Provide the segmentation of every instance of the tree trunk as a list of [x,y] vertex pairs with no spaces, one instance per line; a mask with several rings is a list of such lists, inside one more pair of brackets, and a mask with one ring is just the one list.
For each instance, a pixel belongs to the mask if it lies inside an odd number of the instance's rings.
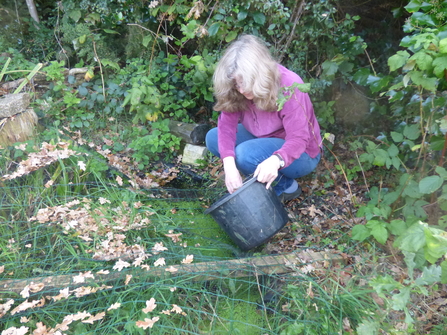
[[40,22],[37,11],[34,1],[35,0],[26,0],[26,4],[27,4],[30,15],[34,20],[35,21],[38,23]]

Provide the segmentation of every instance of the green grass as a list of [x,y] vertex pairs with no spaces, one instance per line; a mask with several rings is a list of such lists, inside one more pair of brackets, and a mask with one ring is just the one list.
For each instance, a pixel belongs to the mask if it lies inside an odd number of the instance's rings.
[[[64,319],[82,312],[99,317],[97,321],[89,321],[89,315],[66,324],[66,334],[138,334],[158,334],[282,334],[339,334],[348,320],[353,329],[371,316],[377,309],[366,287],[342,286],[335,276],[336,269],[323,269],[308,275],[265,275],[261,273],[247,273],[246,277],[234,278],[224,268],[210,281],[197,280],[204,270],[174,276],[167,272],[156,275],[145,275],[146,267],[157,269],[154,263],[162,257],[167,266],[178,267],[187,256],[194,256],[193,264],[233,259],[241,253],[228,236],[209,215],[204,214],[206,207],[215,200],[216,190],[207,190],[202,197],[191,196],[167,198],[157,190],[136,189],[127,183],[121,186],[96,157],[82,155],[56,161],[27,175],[11,180],[2,181],[0,217],[0,281],[15,280],[39,281],[64,275],[74,276],[89,273],[95,276],[94,280],[87,278],[85,284],[69,285],[69,297],[62,297],[60,290],[67,289],[46,281],[44,290],[30,293],[29,298],[22,292],[13,293],[2,286],[0,303],[5,313],[0,319],[0,329],[29,327],[30,333],[40,326],[62,330]],[[114,268],[119,258],[131,264],[140,256],[142,249],[148,255],[141,260],[141,264],[125,267],[118,273]],[[0,170],[3,175],[15,155],[12,151],[0,157]],[[26,301],[39,301],[39,305],[16,312],[16,308]],[[152,327],[145,330],[137,326],[138,322],[159,318]],[[157,308],[148,312],[143,311],[152,297],[156,300]],[[109,280],[100,282],[98,271],[111,271]],[[95,292],[84,295],[77,289],[81,286]],[[152,250],[160,242],[167,249],[159,252]],[[79,160],[86,162],[87,171],[79,170]],[[173,309],[177,305],[183,313],[177,314]],[[38,211],[47,211],[47,219]],[[111,279],[115,273],[121,274],[119,278]],[[112,305],[120,303],[120,307],[110,309]],[[15,301],[7,308],[10,298]],[[312,296],[308,284],[312,283]]]

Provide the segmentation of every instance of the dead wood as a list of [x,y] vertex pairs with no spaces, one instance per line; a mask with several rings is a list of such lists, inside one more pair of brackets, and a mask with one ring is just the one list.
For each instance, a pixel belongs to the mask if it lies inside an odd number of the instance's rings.
[[339,263],[344,261],[342,255],[325,252],[317,252],[305,250],[303,251],[280,255],[256,257],[221,261],[196,263],[177,265],[173,266],[177,271],[172,273],[172,266],[156,267],[146,270],[138,267],[127,271],[120,272],[116,271],[108,274],[95,274],[93,278],[86,278],[84,283],[76,283],[73,279],[77,274],[67,275],[60,275],[22,279],[13,279],[0,281],[0,294],[9,294],[14,293],[19,294],[28,285],[32,283],[35,285],[44,284],[43,291],[58,290],[68,287],[85,286],[99,286],[106,283],[121,281],[125,281],[127,275],[131,273],[134,279],[138,277],[138,281],[142,281],[150,282],[150,278],[178,277],[188,275],[188,280],[194,282],[215,280],[224,277],[231,278],[248,277],[252,275],[266,275],[283,274],[292,272],[296,272],[299,267],[317,262],[322,262],[321,267],[328,267],[333,263]]

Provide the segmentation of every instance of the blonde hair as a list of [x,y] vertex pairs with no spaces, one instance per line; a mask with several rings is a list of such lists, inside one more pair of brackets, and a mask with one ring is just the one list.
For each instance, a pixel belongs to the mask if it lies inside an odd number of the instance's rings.
[[252,93],[254,97],[253,101],[259,109],[267,111],[277,111],[277,97],[280,86],[280,74],[277,63],[273,58],[270,52],[262,40],[252,35],[243,35],[230,44],[224,53],[217,65],[213,78],[214,92],[217,102],[214,107],[214,110],[219,111],[236,112],[246,109],[248,100],[237,90],[235,84],[237,79],[241,79],[244,91]]

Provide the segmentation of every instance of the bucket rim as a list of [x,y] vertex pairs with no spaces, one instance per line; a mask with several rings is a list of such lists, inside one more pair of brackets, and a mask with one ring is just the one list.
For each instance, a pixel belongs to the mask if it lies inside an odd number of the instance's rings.
[[219,207],[226,202],[233,198],[237,196],[248,187],[255,182],[257,182],[257,177],[254,176],[243,182],[242,186],[233,193],[231,194],[227,194],[222,197],[207,209],[206,209],[204,213],[208,214],[213,211],[218,207]]

